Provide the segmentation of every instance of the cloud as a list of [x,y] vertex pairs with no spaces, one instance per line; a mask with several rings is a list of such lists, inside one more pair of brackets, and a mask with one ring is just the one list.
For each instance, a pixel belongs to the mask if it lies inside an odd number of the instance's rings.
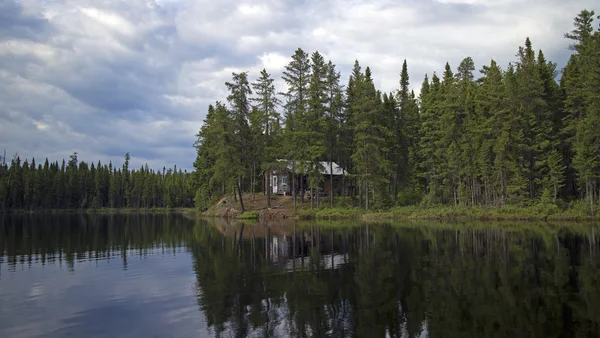
[[386,93],[397,89],[402,60],[407,59],[412,88],[418,90],[424,75],[442,71],[447,61],[454,69],[465,56],[472,56],[479,68],[494,58],[504,66],[515,59],[515,53],[528,35],[537,49],[543,49],[548,58],[564,66],[570,52],[562,34],[572,29],[572,18],[583,8],[593,9],[594,1],[528,0],[415,0],[397,1],[333,0],[329,1],[303,0],[209,1],[155,0],[108,1],[74,0],[43,1],[39,0],[9,1],[0,2],[0,146],[23,157],[63,159],[76,150],[82,159],[121,164],[124,152],[131,152],[134,167],[147,163],[155,169],[174,166],[191,169],[196,154],[192,146],[209,104],[227,96],[224,82],[230,79],[232,72],[249,71],[253,81],[264,67],[275,78],[277,89],[285,88],[280,75],[298,47],[310,52],[317,50],[335,63],[346,82],[355,59],[372,70],[376,85]]

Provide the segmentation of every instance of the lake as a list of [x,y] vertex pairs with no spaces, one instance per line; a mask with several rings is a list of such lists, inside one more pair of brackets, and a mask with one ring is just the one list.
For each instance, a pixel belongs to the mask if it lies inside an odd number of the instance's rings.
[[600,337],[600,251],[597,226],[582,224],[553,225],[530,223],[463,223],[405,222],[394,224],[365,224],[339,221],[319,223],[302,222],[270,225],[212,220],[193,220],[177,215],[32,215],[28,216],[0,216],[0,337],[368,337]]

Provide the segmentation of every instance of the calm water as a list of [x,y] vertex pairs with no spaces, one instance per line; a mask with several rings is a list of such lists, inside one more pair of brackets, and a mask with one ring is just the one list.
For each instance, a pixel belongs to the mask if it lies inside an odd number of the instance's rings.
[[489,224],[452,224],[424,223],[385,225],[328,226],[324,224],[261,225],[187,220],[180,216],[70,216],[3,217],[0,222],[0,337],[297,337],[600,337],[600,249],[596,226],[572,225],[564,228],[532,224],[510,224],[501,229]]

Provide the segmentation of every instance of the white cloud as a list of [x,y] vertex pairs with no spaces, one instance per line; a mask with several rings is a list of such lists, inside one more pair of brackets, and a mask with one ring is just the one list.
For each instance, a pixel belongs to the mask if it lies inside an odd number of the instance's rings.
[[263,67],[269,71],[282,71],[287,64],[291,61],[291,57],[282,55],[276,52],[271,52],[265,53],[258,57],[261,61]]
[[131,36],[135,33],[135,29],[131,23],[119,16],[114,14],[105,12],[94,8],[80,8],[81,12],[105,26],[110,29],[122,34]]

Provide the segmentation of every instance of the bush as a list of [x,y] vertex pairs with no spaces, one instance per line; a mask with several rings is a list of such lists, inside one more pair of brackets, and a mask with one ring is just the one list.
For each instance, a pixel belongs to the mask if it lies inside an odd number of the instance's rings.
[[296,212],[298,218],[303,219],[310,219],[314,218],[318,210],[317,209],[303,208],[298,208]]
[[251,210],[253,211],[248,211],[244,213],[237,216],[238,219],[258,219],[260,216],[260,211],[256,210]]
[[416,189],[411,188],[409,189],[403,189],[397,193],[397,200],[396,204],[399,206],[404,206],[417,205],[423,201],[424,195]]
[[376,202],[373,209],[378,210],[387,210],[392,207],[393,203],[392,199],[390,195],[386,190],[387,189],[378,189],[375,200]]
[[351,198],[347,197],[335,197],[334,200],[334,207],[337,208],[347,208],[354,207]]
[[314,216],[317,218],[351,218],[360,216],[362,213],[362,209],[352,208],[329,208],[323,209],[317,211]]

